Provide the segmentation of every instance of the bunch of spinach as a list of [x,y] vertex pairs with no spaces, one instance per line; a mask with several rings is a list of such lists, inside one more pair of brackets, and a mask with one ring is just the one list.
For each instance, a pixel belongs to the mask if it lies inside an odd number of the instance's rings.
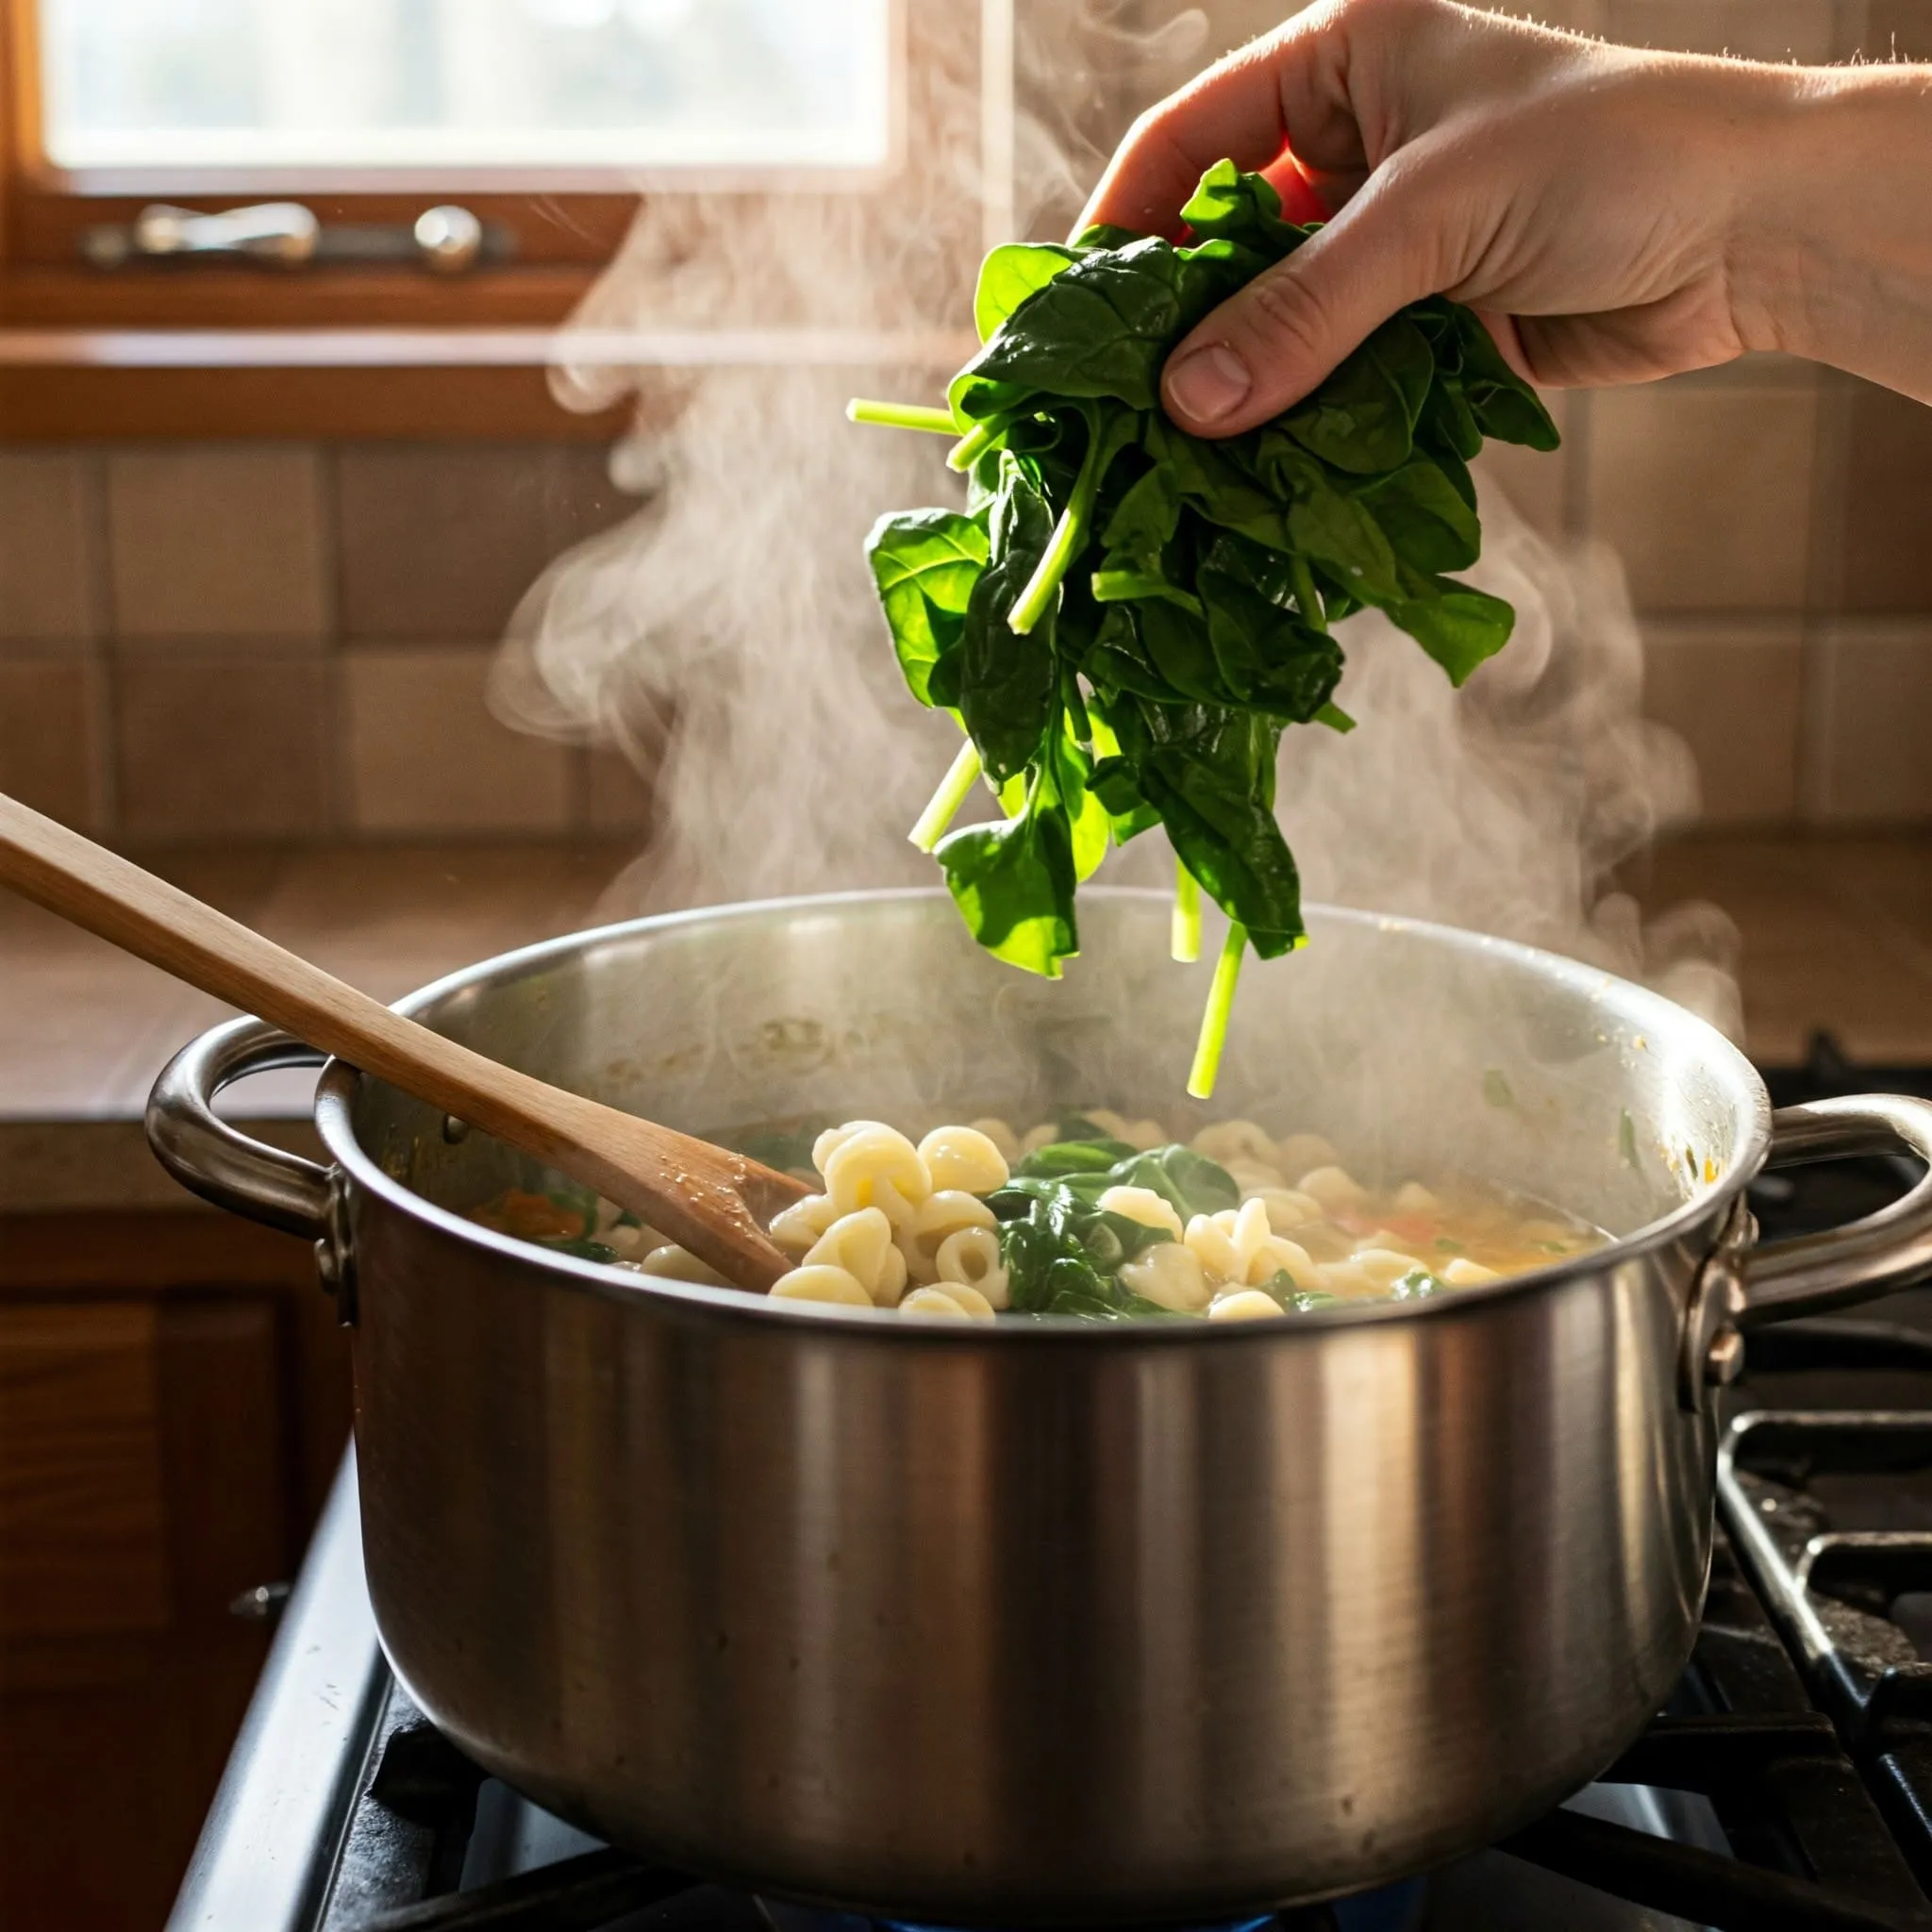
[[[1206,314],[1314,232],[1286,222],[1270,184],[1224,161],[1209,170],[1183,211],[1191,244],[1095,227],[1071,245],[1009,244],[986,258],[974,300],[982,349],[950,384],[946,409],[855,401],[852,418],[958,436],[951,462],[970,478],[966,512],[932,508],[882,516],[867,552],[906,682],[920,703],[952,711],[968,739],[912,836],[937,858],[973,934],[1001,958],[1052,977],[1078,948],[1074,892],[1114,843],[1161,824],[1176,855],[1175,957],[1197,958],[1202,889],[1229,918],[1189,1089],[1210,1093],[1243,953],[1274,958],[1305,942],[1297,870],[1274,814],[1277,742],[1288,724],[1353,725],[1332,700],[1343,663],[1332,625],[1365,606],[1385,611],[1459,685],[1509,637],[1510,607],[1447,575],[1475,561],[1481,536],[1468,463],[1488,436],[1552,450],[1558,434],[1535,392],[1510,370],[1474,313],[1441,297],[1415,303],[1382,325],[1311,394],[1262,426],[1217,442],[1184,435],[1160,412],[1158,382],[1169,350]],[[985,777],[1006,816],[946,833],[975,781]]]

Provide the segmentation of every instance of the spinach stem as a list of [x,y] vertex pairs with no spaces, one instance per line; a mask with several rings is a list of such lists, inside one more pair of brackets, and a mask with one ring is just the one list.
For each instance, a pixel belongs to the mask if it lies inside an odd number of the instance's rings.
[[1200,886],[1177,855],[1175,860],[1175,890],[1172,919],[1171,953],[1175,961],[1192,964],[1199,959],[1202,932],[1202,910]]
[[948,467],[957,473],[968,473],[1000,432],[992,423],[982,421],[958,441],[946,458]]
[[1237,921],[1230,924],[1216,968],[1187,1086],[1188,1094],[1198,1099],[1210,1098],[1214,1091],[1233,1002],[1246,947],[1247,928]]
[[846,417],[852,422],[909,429],[948,436],[958,436],[958,425],[950,410],[945,408],[854,397],[846,405]]
[[1097,416],[1090,414],[1090,438],[1074,487],[1038,567],[1012,608],[1008,620],[1012,632],[1022,636],[1031,633],[1047,610],[1083,541],[1101,480],[1105,440]]
[[1294,554],[1290,557],[1290,566],[1296,600],[1304,620],[1316,629],[1325,634],[1328,626],[1314,582],[1311,569],[1305,556]]
[[942,780],[908,834],[909,841],[922,852],[931,853],[963,804],[972,788],[982,773],[981,759],[976,746],[969,737],[962,744]]

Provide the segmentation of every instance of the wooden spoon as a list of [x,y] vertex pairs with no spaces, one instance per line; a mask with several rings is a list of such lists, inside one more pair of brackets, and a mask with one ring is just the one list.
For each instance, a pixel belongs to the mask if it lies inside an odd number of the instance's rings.
[[741,1287],[762,1292],[793,1264],[764,1232],[768,1217],[808,1191],[798,1180],[732,1152],[554,1087],[497,1063],[415,1023],[126,860],[0,793],[0,883],[200,990],[260,1016],[310,1044],[535,1157],[630,1210]]

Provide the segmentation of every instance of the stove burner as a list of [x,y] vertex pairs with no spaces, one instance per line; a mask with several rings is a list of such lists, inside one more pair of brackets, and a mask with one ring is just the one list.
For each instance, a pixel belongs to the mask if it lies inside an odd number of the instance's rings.
[[[1182,1928],[1182,1932],[1407,1932],[1419,1924],[1424,1901],[1424,1885],[1413,1879],[1307,1910],[1267,1913],[1194,1927]],[[963,1932],[963,1928],[945,1927],[897,1920],[881,1920],[760,1899],[759,1906],[775,1932]]]
[[[964,1932],[964,1928],[944,1927],[894,1920],[880,1921],[849,1914],[791,1906],[773,1901],[758,1902],[776,1932]],[[1269,1932],[1281,1923],[1275,1914],[1222,1922],[1210,1926],[1184,1928],[1184,1932]]]

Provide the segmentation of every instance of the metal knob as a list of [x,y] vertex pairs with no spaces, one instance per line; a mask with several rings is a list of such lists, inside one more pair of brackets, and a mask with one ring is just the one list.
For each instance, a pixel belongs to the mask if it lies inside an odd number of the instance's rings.
[[415,223],[412,233],[426,266],[440,273],[457,273],[467,269],[476,260],[483,242],[483,225],[473,212],[458,205],[439,205],[424,212]]
[[291,1592],[292,1585],[284,1580],[256,1586],[240,1593],[228,1605],[229,1614],[240,1620],[249,1622],[274,1622],[278,1618]]

